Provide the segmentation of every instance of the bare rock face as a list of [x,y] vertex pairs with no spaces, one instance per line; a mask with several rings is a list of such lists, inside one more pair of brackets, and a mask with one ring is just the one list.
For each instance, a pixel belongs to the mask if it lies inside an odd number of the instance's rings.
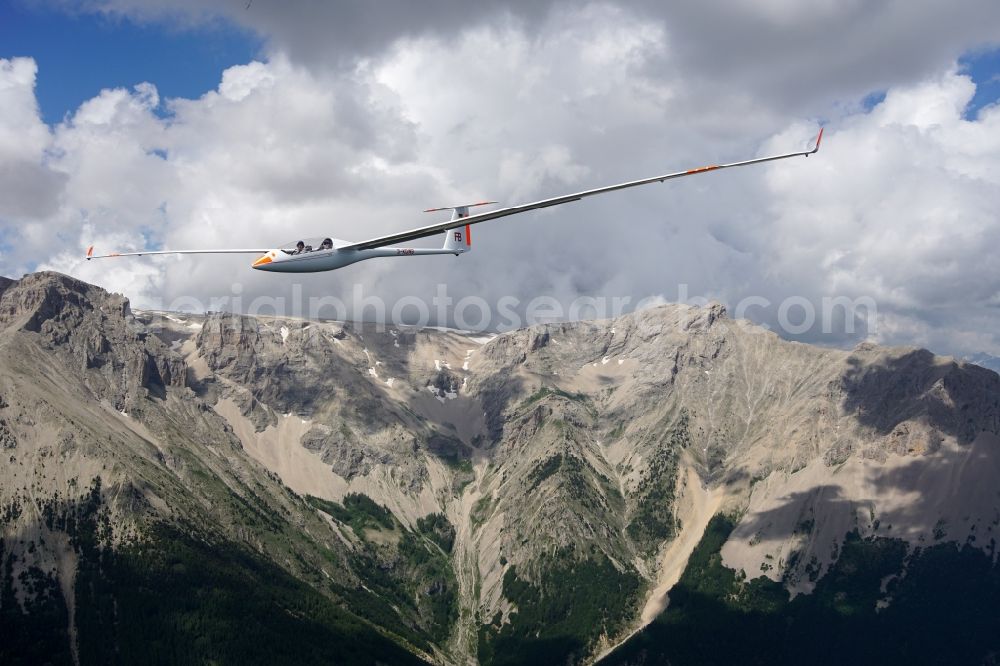
[[0,420],[0,448],[5,449],[15,449],[17,446],[17,439],[10,427],[5,421]]
[[392,466],[397,473],[400,480],[407,479],[409,484],[400,484],[402,489],[419,491],[421,482],[427,477],[423,465],[414,465],[414,459],[419,457],[419,446],[416,438],[404,431],[399,431],[396,437],[390,439],[380,446],[368,442],[353,431],[346,423],[342,423],[337,429],[322,424],[314,425],[301,439],[302,446],[318,455],[320,460],[331,468],[333,473],[349,481],[356,478],[370,475],[378,466]]
[[25,276],[22,280],[9,283],[0,296],[0,327],[37,333],[42,344],[83,369],[98,369],[100,380],[91,372],[85,376],[92,388],[119,410],[126,410],[148,392],[161,395],[167,386],[181,387],[185,384],[186,370],[182,358],[168,350],[158,338],[150,335],[133,321],[127,299],[58,273],[38,273]]
[[265,348],[261,338],[260,326],[256,320],[238,315],[217,314],[207,317],[202,325],[198,337],[198,345],[210,367],[214,369],[227,368],[237,378],[246,383],[260,379],[255,374],[255,362],[258,353],[262,353]]
[[[409,663],[446,637],[448,614],[403,589],[392,593],[384,581],[416,577],[447,606],[455,591],[438,550],[411,561],[399,553],[419,553],[434,546],[418,533],[365,502],[341,512],[291,491],[277,475],[248,454],[255,428],[244,429],[239,411],[225,412],[219,384],[236,394],[248,391],[223,376],[205,373],[204,358],[187,350],[201,324],[176,316],[150,327],[134,316],[124,298],[59,274],[43,273],[0,284],[0,602],[5,638],[45,626],[45,642],[29,634],[22,640],[37,661],[98,660],[93,649],[125,650],[115,631],[136,619],[135,596],[121,597],[121,590],[139,587],[183,613],[206,579],[214,593],[250,603],[255,597],[242,588],[274,585],[286,599],[307,599],[310,608],[326,608],[315,619],[325,626],[327,651],[358,630],[384,662]],[[382,551],[362,543],[367,520],[388,535]],[[244,353],[239,359],[219,357],[218,368],[254,368],[251,355]],[[281,416],[283,429],[303,433],[302,420]],[[332,482],[335,474],[317,457],[315,463]],[[182,353],[197,361],[188,386],[188,367]],[[86,605],[87,622],[78,624],[78,604]],[[403,485],[417,485],[422,466]],[[295,437],[296,451],[313,456]],[[253,449],[265,459],[272,449]],[[345,611],[349,598],[357,613]],[[177,631],[169,622],[159,629]]]
[[[450,332],[361,329],[326,331],[325,324],[265,319],[206,323],[197,343],[211,368],[275,414],[292,413],[312,422],[299,441],[337,479],[325,487],[299,478],[300,489],[334,498],[354,490],[370,495],[410,521],[436,511],[448,515],[456,527],[456,575],[469,583],[463,592],[465,632],[475,629],[475,618],[517,626],[517,603],[510,586],[588,585],[568,578],[563,566],[595,567],[622,589],[652,589],[679,567],[714,510],[739,511],[745,516],[723,554],[749,577],[768,575],[806,592],[816,571],[825,571],[836,546],[856,524],[839,509],[872,497],[869,484],[840,484],[844,503],[824,504],[821,489],[857,464],[864,474],[892,473],[901,460],[958,463],[981,433],[998,433],[996,374],[916,350],[861,346],[852,352],[793,344],[745,322],[729,320],[724,308],[667,305],[609,321],[547,324],[475,341]],[[809,542],[784,519],[770,519],[783,492],[795,498],[784,512],[809,516],[817,537]],[[956,486],[957,507],[984,520],[993,505],[978,507],[966,488]],[[610,636],[629,627],[632,615],[604,610],[612,620],[601,631]],[[912,519],[914,542],[931,528]],[[458,649],[470,654],[475,647],[465,642]],[[868,525],[878,522],[878,510],[868,516]]]
[[[729,320],[720,305],[700,309],[667,305],[610,321],[546,325],[502,335],[478,352],[479,361],[466,386],[485,405],[492,462],[478,488],[490,499],[482,530],[484,542],[499,541],[495,563],[480,559],[484,614],[507,613],[506,575],[515,564],[518,580],[545,586],[553,574],[540,552],[559,552],[569,559],[581,558],[580,544],[589,544],[591,558],[613,560],[618,573],[655,581],[673,569],[671,558],[684,557],[685,528],[703,529],[707,519],[699,504],[744,515],[722,555],[749,578],[765,575],[786,583],[794,592],[809,592],[849,531],[867,534],[887,525],[914,545],[933,541],[938,517],[952,524],[956,541],[989,530],[1000,507],[996,496],[984,501],[980,483],[963,480],[974,468],[989,476],[1000,460],[1000,451],[991,443],[999,431],[1000,378],[994,372],[918,350],[862,346],[851,352],[793,344],[747,323]],[[904,509],[922,483],[942,502],[925,507],[925,519]],[[687,482],[692,469],[702,489]],[[808,535],[796,526],[811,525]],[[500,553],[509,565],[498,566]]]
[[902,424],[915,421],[925,424],[927,428],[953,437],[963,444],[970,444],[981,431],[996,432],[1000,424],[1000,407],[996,398],[998,383],[998,374],[976,365],[952,360],[943,363],[927,350],[916,349],[894,352],[862,344],[848,359],[849,370],[843,375],[843,387],[846,394],[844,408],[881,434],[890,433]]
[[[580,630],[569,661],[588,659],[655,613],[714,512],[741,515],[722,551],[723,562],[751,578],[765,575],[805,594],[830,567],[847,533],[876,534],[888,525],[911,545],[949,537],[985,548],[1000,504],[993,489],[1000,480],[1000,377],[991,371],[919,350],[862,345],[850,352],[792,343],[744,321],[730,320],[722,306],[665,305],[607,321],[546,324],[495,336],[222,314],[202,315],[134,316],[124,298],[51,272],[0,284],[0,444],[13,461],[5,486],[19,503],[68,469],[102,477],[120,500],[116,516],[168,516],[237,537],[319,589],[366,590],[359,608],[372,601],[431,645],[437,663],[489,662],[496,641],[554,639],[527,619],[561,613]],[[557,606],[560,598],[576,599],[572,608]],[[28,460],[46,460],[32,473]]]
[[[253,398],[254,406],[265,406],[278,413],[313,414],[333,397],[339,398],[336,408],[339,412],[376,416],[375,393],[366,382],[357,382],[358,349],[352,344],[343,350],[346,335],[341,325],[320,324],[310,325],[302,321],[261,319],[217,313],[206,318],[195,341],[199,353],[211,370],[234,386],[245,388]],[[266,423],[256,419],[259,427]]]

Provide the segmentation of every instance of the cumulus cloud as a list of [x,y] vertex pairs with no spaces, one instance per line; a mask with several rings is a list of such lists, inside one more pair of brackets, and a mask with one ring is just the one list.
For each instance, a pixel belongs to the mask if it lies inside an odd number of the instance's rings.
[[951,70],[917,85],[890,90],[883,102],[867,113],[844,118],[811,177],[794,170],[768,173],[769,208],[779,242],[769,247],[755,242],[755,251],[772,266],[775,275],[810,279],[822,292],[872,297],[883,313],[881,338],[888,341],[910,340],[943,349],[963,338],[963,348],[996,347],[994,318],[1000,279],[996,272],[995,248],[1000,244],[1000,227],[996,212],[1000,207],[1000,106],[986,107],[975,120],[965,120],[964,111],[976,89],[970,79]]
[[[17,273],[36,268],[57,268],[132,295],[138,303],[168,302],[176,296],[212,294],[211,283],[230,283],[247,269],[248,257],[225,257],[215,261],[181,263],[175,258],[117,265],[82,260],[86,245],[113,250],[159,247],[268,247],[299,235],[330,234],[329,217],[336,212],[349,217],[354,233],[365,233],[366,220],[378,211],[369,203],[379,191],[367,172],[377,163],[391,163],[409,156],[412,126],[368,103],[368,84],[320,80],[278,58],[268,64],[254,63],[226,70],[218,89],[197,100],[168,100],[165,111],[153,85],[144,82],[133,89],[109,89],[84,104],[68,119],[40,138],[2,165],[18,170],[29,157],[49,177],[64,183],[50,211],[11,210],[3,215],[5,241],[18,250],[5,258],[5,271]],[[3,84],[31,98],[34,64],[30,61],[32,77],[4,63]],[[393,211],[391,196],[380,206],[382,215]],[[10,201],[30,200],[21,193],[11,193]],[[139,288],[130,278],[133,270],[142,277]],[[19,126],[11,126],[10,135],[20,134]],[[420,182],[418,172],[408,179]]]
[[3,117],[0,123],[0,216],[43,216],[53,211],[58,201],[63,181],[61,175],[46,168],[47,152],[51,139],[48,127],[40,120],[37,104],[34,95],[34,87],[37,70],[35,62],[28,58],[17,58],[0,61],[0,106],[3,110]]
[[[541,12],[506,3],[473,15],[455,6],[441,26],[427,18],[450,13],[434,4],[413,26],[397,15],[369,35],[360,5],[346,13],[364,46],[343,47],[355,56],[330,67],[321,53],[298,52],[278,23],[257,26],[274,38],[270,60],[233,67],[222,73],[218,89],[194,100],[160,100],[153,85],[104,91],[55,128],[40,123],[32,92],[35,70],[31,60],[3,61],[0,89],[19,109],[0,118],[0,137],[14,137],[11,150],[0,140],[0,166],[32,164],[53,184],[44,196],[4,196],[4,242],[19,251],[2,256],[5,274],[49,266],[127,293],[142,307],[239,299],[335,296],[346,303],[377,295],[391,305],[411,296],[429,302],[445,283],[454,305],[474,295],[495,306],[504,296],[524,304],[541,295],[567,306],[576,297],[628,300],[718,298],[756,320],[778,327],[785,298],[799,297],[794,324],[804,301],[821,316],[824,298],[877,303],[878,320],[845,319],[842,311],[784,332],[803,339],[844,345],[871,335],[885,342],[923,344],[943,352],[998,351],[1000,284],[989,249],[996,246],[1000,185],[997,106],[964,118],[975,85],[951,64],[961,49],[984,39],[976,26],[963,35],[950,29],[926,48],[929,60],[884,73],[887,95],[867,111],[842,91],[864,96],[880,75],[858,71],[848,83],[837,71],[820,69],[807,84],[841,92],[805,94],[808,101],[786,106],[760,91],[798,77],[815,56],[790,43],[731,62],[724,53],[700,67],[695,37],[713,15],[677,3],[672,15],[650,6],[550,5]],[[369,261],[332,273],[292,278],[249,271],[248,257],[140,259],[89,263],[80,259],[87,244],[109,249],[269,246],[309,235],[359,239],[426,223],[421,208],[489,197],[510,204],[658,173],[805,147],[817,129],[816,116],[828,119],[826,140],[819,156],[656,185],[478,226],[471,256]],[[832,2],[816,15],[775,3],[740,4],[734,15],[783,31],[820,21],[835,25],[859,23],[868,4]],[[732,71],[783,58],[782,52],[801,61],[734,83]],[[835,61],[847,71],[884,53],[873,47]],[[114,11],[160,13],[162,5],[120,0]],[[934,20],[928,5],[909,15],[916,24]],[[878,16],[903,16],[891,3]],[[201,10],[180,3],[189,21]],[[347,30],[328,17],[316,24]]]
[[1000,5],[989,0],[963,0],[946,5],[932,0],[821,0],[807,3],[793,0],[738,0],[722,3],[706,3],[695,0],[683,0],[671,3],[650,3],[671,28],[676,54],[685,70],[698,73],[712,84],[734,87],[798,112],[815,113],[815,103],[843,102],[875,90],[917,82],[970,49],[999,43]]
[[[726,2],[634,0],[591,4],[598,7],[622,6],[668,34],[672,44],[671,59],[692,76],[689,84],[710,91],[723,86],[756,98],[756,103],[813,114],[815,104],[841,102],[901,83],[913,83],[974,47],[1000,44],[1000,5],[992,0],[956,0],[945,4],[934,0],[820,0],[806,3],[793,0],[733,0]],[[222,20],[252,30],[269,42],[272,52],[288,54],[293,61],[315,67],[351,65],[358,57],[376,57],[400,39],[454,39],[471,27],[488,27],[514,22],[529,39],[542,38],[580,4],[549,0],[495,0],[486,4],[456,0],[386,0],[370,3],[319,0],[259,1],[250,5],[238,0],[86,0],[81,3],[49,0],[82,11],[92,11],[144,21],[166,21],[184,26]],[[691,111],[711,114],[712,108],[700,107]]]

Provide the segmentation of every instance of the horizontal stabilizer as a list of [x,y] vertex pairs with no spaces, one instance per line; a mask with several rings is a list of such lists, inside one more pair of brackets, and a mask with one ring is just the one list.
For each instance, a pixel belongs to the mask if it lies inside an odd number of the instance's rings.
[[495,204],[497,204],[497,201],[484,201],[480,202],[450,206],[426,209],[422,212],[436,212],[448,210],[467,209],[473,207]]

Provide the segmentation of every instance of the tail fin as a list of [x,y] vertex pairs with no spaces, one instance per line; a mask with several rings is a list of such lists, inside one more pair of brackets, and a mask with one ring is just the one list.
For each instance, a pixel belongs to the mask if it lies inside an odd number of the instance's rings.
[[[470,225],[458,225],[445,231],[446,236],[443,249],[459,254],[471,251],[471,232]],[[451,220],[458,222],[462,219],[469,216],[469,208],[498,203],[494,201],[486,201],[469,204],[428,209],[423,212],[434,212],[446,210],[452,210]]]
[[471,230],[470,225],[458,226],[445,231],[445,240],[443,249],[454,252],[456,255],[471,251]]

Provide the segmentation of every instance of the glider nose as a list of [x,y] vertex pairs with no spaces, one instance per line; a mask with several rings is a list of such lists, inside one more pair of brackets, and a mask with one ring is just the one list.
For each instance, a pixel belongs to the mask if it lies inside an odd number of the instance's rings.
[[274,261],[275,253],[273,250],[263,255],[253,262],[252,268],[260,270],[269,270],[269,265]]

